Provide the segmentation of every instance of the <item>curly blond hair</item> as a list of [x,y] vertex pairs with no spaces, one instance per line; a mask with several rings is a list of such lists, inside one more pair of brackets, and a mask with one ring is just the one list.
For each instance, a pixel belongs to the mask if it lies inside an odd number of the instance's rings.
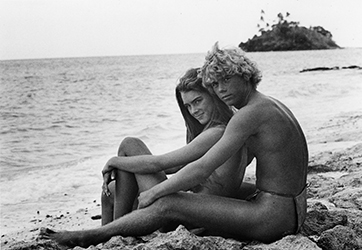
[[237,47],[228,48],[224,49],[219,49],[218,42],[216,42],[212,49],[207,54],[205,58],[205,62],[199,71],[199,77],[201,77],[204,85],[208,87],[214,83],[236,74],[241,76],[252,84],[252,85],[255,90],[262,77],[261,73],[256,64],[246,57],[244,51]]

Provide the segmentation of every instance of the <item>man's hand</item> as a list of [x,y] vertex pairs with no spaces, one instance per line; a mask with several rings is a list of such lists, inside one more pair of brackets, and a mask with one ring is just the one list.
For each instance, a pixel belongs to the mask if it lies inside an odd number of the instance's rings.
[[150,189],[145,191],[141,193],[140,194],[138,200],[139,200],[138,209],[144,208],[150,205],[156,200],[160,197],[158,197],[156,196],[153,188]]

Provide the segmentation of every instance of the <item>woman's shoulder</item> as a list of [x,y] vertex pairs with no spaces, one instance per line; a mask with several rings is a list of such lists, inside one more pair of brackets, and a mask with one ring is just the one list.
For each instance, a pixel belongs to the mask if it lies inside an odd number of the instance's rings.
[[226,125],[222,124],[219,124],[211,126],[203,131],[203,133],[207,132],[208,133],[218,133],[222,134],[225,130],[226,129]]
[[188,145],[199,145],[197,146],[198,148],[201,144],[203,146],[208,145],[212,146],[213,145],[223,136],[225,130],[225,126],[221,125],[217,125],[217,126],[210,127],[199,134],[195,139],[191,141]]
[[210,128],[213,128],[219,130],[225,130],[226,126],[226,124],[220,124],[216,125]]

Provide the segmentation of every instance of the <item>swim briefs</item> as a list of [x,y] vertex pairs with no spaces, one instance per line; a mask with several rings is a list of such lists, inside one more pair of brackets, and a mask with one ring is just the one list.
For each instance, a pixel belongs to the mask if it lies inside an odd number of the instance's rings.
[[272,194],[273,195],[277,195],[277,196],[293,198],[295,206],[297,217],[297,229],[295,233],[299,232],[306,218],[307,203],[306,199],[307,193],[307,184],[300,193],[296,196],[291,195],[287,194],[282,194],[274,192],[257,189],[254,194],[250,195],[246,200],[250,201],[255,200],[258,195],[263,192]]

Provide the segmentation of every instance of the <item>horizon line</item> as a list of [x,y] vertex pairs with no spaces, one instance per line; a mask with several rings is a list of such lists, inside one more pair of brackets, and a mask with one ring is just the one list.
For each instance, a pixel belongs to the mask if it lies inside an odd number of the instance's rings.
[[[62,59],[66,59],[87,58],[108,57],[127,57],[148,56],[157,56],[174,55],[178,55],[199,54],[206,54],[206,52],[178,52],[180,53],[174,52],[176,53],[160,53],[140,54],[136,54],[114,55],[100,55],[78,56],[71,56],[57,57],[58,56],[51,57],[53,56],[48,57],[44,57],[22,58],[14,58],[0,59],[1,63],[3,61],[11,61],[32,60],[41,60]],[[275,52],[289,52],[287,51],[253,51],[247,52],[246,50],[246,53],[254,53]],[[361,49],[362,47],[351,47],[347,46],[345,47],[341,47],[337,49]],[[314,51],[312,50],[288,50],[291,51]],[[323,50],[332,50],[330,49],[320,49]]]

